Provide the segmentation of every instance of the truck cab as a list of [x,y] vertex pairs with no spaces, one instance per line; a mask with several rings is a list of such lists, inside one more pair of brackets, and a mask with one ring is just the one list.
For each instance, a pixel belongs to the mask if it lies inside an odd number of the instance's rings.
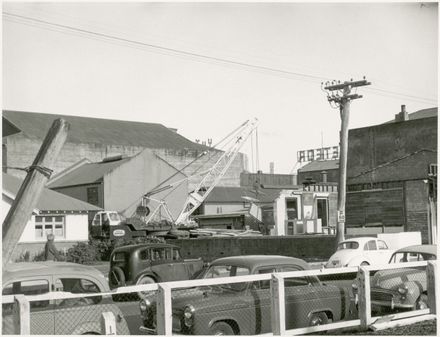
[[91,226],[91,233],[93,237],[110,237],[110,227],[119,225],[125,219],[122,215],[115,211],[98,211],[95,215],[92,221]]

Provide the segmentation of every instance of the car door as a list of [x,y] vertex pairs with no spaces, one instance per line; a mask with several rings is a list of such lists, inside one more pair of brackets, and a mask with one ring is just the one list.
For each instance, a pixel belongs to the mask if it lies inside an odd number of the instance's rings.
[[392,251],[390,250],[384,240],[377,240],[377,251],[378,259],[379,259],[378,263],[383,264],[387,264],[389,260],[392,253]]
[[[249,320],[249,330],[251,334],[256,334],[267,333],[271,331],[271,303],[270,284],[270,280],[263,280],[261,281],[256,281],[252,282],[247,292],[247,296],[246,297],[248,312],[247,316]],[[277,271],[276,267],[269,267],[265,266],[254,271],[254,274],[270,274]]]
[[[54,305],[53,301],[47,300],[42,301],[30,301],[30,334],[51,335],[55,333],[54,324]],[[49,293],[53,279],[49,276],[36,276],[34,277],[23,278],[4,284],[2,291],[2,295],[13,295],[17,294],[30,295],[37,295]],[[15,331],[13,319],[13,304],[2,304],[2,334],[13,334]]]
[[378,251],[376,242],[375,238],[371,240],[367,241],[364,246],[364,254],[367,258],[370,264],[381,264],[379,251]]
[[[95,333],[101,333],[100,322],[102,313],[106,311],[111,311],[112,308],[104,301],[102,296],[92,296],[94,297],[72,298],[64,299],[55,301],[55,335]],[[70,275],[66,275],[54,277],[54,283],[56,291],[60,291],[68,293],[77,294],[101,293],[101,289],[98,281],[91,277],[84,275]]]
[[181,280],[189,278],[187,274],[186,267],[182,262],[182,260],[178,259],[174,253],[171,247],[160,247],[156,248],[151,248],[151,262],[152,268],[153,273],[159,276],[161,282]]

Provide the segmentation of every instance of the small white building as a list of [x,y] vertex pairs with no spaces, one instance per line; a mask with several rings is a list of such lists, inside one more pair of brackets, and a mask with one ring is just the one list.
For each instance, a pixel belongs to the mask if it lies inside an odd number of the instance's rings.
[[[12,258],[16,258],[28,250],[32,256],[43,249],[49,233],[54,234],[56,247],[59,249],[66,249],[72,246],[79,241],[88,241],[89,229],[88,213],[99,211],[100,208],[90,204],[45,188],[42,193],[32,214],[23,232]],[[2,224],[11,206],[22,183],[22,180],[13,176],[3,173],[2,178],[2,207],[1,218]]]

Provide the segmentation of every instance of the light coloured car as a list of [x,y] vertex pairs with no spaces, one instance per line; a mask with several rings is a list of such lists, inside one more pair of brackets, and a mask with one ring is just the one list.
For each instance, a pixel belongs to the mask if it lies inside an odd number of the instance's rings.
[[389,260],[394,250],[389,249],[389,248],[385,241],[372,237],[357,237],[359,238],[354,238],[343,241],[338,244],[337,251],[333,254],[325,265],[326,268],[332,268],[347,267],[365,265],[371,265],[386,264]]
[[[50,300],[30,301],[30,334],[49,335],[57,335],[104,334],[101,325],[101,317],[103,312],[112,312],[116,319],[116,333],[124,335],[129,334],[127,323],[120,309],[114,304],[111,295],[99,296],[100,293],[109,292],[109,287],[103,274],[93,267],[73,263],[45,261],[47,262],[15,263],[9,264],[3,269],[2,296],[20,294],[32,296],[58,291],[68,293],[96,293],[98,296]],[[16,334],[14,323],[12,303],[2,303],[2,334]]]
[[[402,269],[382,270],[375,273],[371,281],[371,304],[373,312],[380,312],[386,309],[424,309],[428,308],[427,279],[426,267],[410,268]],[[437,249],[437,245],[416,245],[403,248],[396,251],[392,256],[389,263],[398,263],[436,260]]]

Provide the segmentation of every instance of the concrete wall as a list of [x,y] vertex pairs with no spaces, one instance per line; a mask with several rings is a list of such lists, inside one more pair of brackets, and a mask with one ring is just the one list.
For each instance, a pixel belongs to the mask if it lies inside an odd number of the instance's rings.
[[[60,153],[56,162],[52,168],[55,174],[71,166],[84,158],[88,159],[92,162],[98,162],[107,157],[121,154],[127,156],[133,156],[141,152],[145,148],[138,146],[118,146],[102,144],[86,143],[80,144],[67,142]],[[7,148],[7,166],[24,167],[31,165],[36,155],[40,148],[42,141],[37,139],[30,139],[21,134],[18,134],[7,137],[4,141]],[[153,149],[156,153],[176,168],[181,169],[194,160],[202,152],[198,151],[185,149],[180,150],[162,149]],[[240,186],[240,173],[247,168],[247,160],[244,154],[239,153],[220,182],[218,186]],[[184,174],[191,176],[198,167],[202,166],[198,172],[205,170],[212,166],[218,160],[219,154],[210,157],[208,155],[202,158],[184,170]],[[19,177],[24,178],[26,173],[22,171],[14,170],[8,170],[7,173]],[[193,189],[200,179],[197,177],[190,179],[188,189]]]
[[229,256],[259,254],[272,255],[283,255],[301,258],[307,261],[326,260],[334,253],[336,245],[336,241],[334,236],[324,235],[305,235],[301,236],[280,237],[268,237],[270,236],[258,237],[226,238],[207,238],[191,239],[169,240],[167,242],[175,244],[182,248],[183,258],[196,258],[201,257],[205,262],[209,262],[217,258]]
[[[126,162],[116,168],[104,177],[104,197],[105,203],[104,208],[108,210],[116,210],[123,213],[126,216],[132,216],[140,202],[143,195],[177,172],[177,171],[163,160],[159,158],[150,150],[144,150],[143,152]],[[179,187],[173,188],[151,196],[157,200],[164,199],[174,219],[179,215],[187,196],[188,186],[188,182],[184,181]],[[185,179],[183,173],[179,173],[164,184],[167,185]],[[150,201],[151,211],[156,208],[159,204],[154,201]]]

